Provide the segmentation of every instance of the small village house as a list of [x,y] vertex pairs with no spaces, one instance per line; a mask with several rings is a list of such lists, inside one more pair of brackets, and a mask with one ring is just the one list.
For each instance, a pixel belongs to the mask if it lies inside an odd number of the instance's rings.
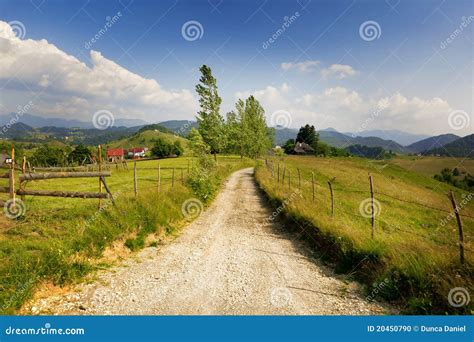
[[139,147],[135,148],[132,148],[128,150],[128,157],[133,159],[144,158],[148,149],[144,147]]
[[294,148],[295,155],[296,154],[300,155],[309,154],[313,154],[314,150],[309,144],[302,142],[297,142]]
[[124,160],[125,154],[125,150],[122,148],[115,148],[111,149],[108,149],[107,152],[107,158],[108,162],[116,163],[117,162],[121,162]]

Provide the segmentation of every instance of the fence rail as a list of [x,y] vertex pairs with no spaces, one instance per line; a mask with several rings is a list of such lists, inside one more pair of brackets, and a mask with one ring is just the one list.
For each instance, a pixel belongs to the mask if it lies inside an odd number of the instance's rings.
[[[330,212],[331,216],[335,216],[335,211],[345,214],[360,218],[366,217],[352,213],[335,206],[336,192],[342,192],[365,193],[369,196],[370,202],[370,214],[371,236],[373,239],[376,234],[376,214],[375,202],[378,196],[384,196],[396,201],[420,206],[424,208],[445,213],[456,218],[456,222],[458,230],[458,242],[455,246],[459,246],[460,263],[465,264],[464,250],[470,250],[465,247],[465,235],[463,229],[463,225],[462,218],[474,219],[474,217],[461,212],[462,207],[457,204],[453,191],[449,191],[448,195],[447,205],[451,206],[452,210],[440,208],[422,203],[405,199],[382,192],[376,191],[374,177],[370,173],[368,176],[368,185],[367,190],[350,188],[338,188],[333,185],[335,177],[327,181],[330,198]],[[281,167],[279,161],[275,167],[274,161],[265,159],[265,165],[274,181],[282,187],[280,188],[291,190],[291,171],[284,163]],[[302,173],[300,169],[296,167],[297,175],[297,187],[301,189],[302,185],[311,185],[312,201],[315,202],[317,198],[317,189],[326,188],[316,183],[314,170],[311,173],[311,178],[307,180],[302,177]],[[397,227],[391,227],[395,230],[401,231],[421,236],[425,238],[433,239],[433,236],[429,236]],[[441,244],[453,246],[452,244],[439,241]],[[286,181],[289,183],[286,188]],[[380,228],[385,231],[384,227]],[[474,195],[470,192],[470,196]]]

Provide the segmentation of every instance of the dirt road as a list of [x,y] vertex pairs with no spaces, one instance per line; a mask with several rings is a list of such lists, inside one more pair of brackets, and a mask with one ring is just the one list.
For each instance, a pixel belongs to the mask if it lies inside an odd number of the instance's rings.
[[366,301],[357,284],[335,275],[318,261],[303,243],[294,239],[295,232],[289,233],[277,222],[267,222],[266,218],[272,214],[272,209],[267,206],[254,181],[252,169],[244,169],[233,174],[228,180],[212,206],[182,232],[176,240],[164,246],[146,248],[123,265],[99,274],[99,281],[77,286],[72,293],[44,299],[35,304],[33,311],[39,313],[45,310],[58,314],[222,314],[227,315],[286,314],[349,314],[353,315],[386,313],[387,309],[378,304]]

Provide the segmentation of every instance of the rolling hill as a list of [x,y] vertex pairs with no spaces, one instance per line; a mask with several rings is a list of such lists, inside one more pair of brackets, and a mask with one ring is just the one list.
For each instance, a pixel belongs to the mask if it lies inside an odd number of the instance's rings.
[[406,146],[414,143],[423,139],[429,138],[429,135],[414,134],[398,130],[369,130],[365,131],[361,131],[356,133],[343,133],[350,136],[354,135],[362,137],[377,137],[386,140],[392,140],[401,145]]
[[438,148],[450,143],[460,138],[459,136],[452,134],[444,134],[424,139],[409,145],[407,147],[411,152],[418,153],[424,152],[434,148]]
[[461,138],[460,138],[452,142],[447,144],[440,148],[435,148],[428,151],[423,154],[430,155],[436,155],[458,157],[465,157],[474,158],[474,134],[472,134]]

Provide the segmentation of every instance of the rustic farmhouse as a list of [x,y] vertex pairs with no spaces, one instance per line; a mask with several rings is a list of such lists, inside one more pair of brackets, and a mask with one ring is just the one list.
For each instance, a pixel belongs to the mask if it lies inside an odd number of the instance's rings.
[[315,151],[314,150],[309,144],[302,142],[297,142],[294,148],[295,155],[296,154],[302,155],[305,154],[311,154]]
[[107,152],[107,160],[114,163],[123,161],[125,156],[125,150],[122,148],[115,148],[113,149],[108,149]]

